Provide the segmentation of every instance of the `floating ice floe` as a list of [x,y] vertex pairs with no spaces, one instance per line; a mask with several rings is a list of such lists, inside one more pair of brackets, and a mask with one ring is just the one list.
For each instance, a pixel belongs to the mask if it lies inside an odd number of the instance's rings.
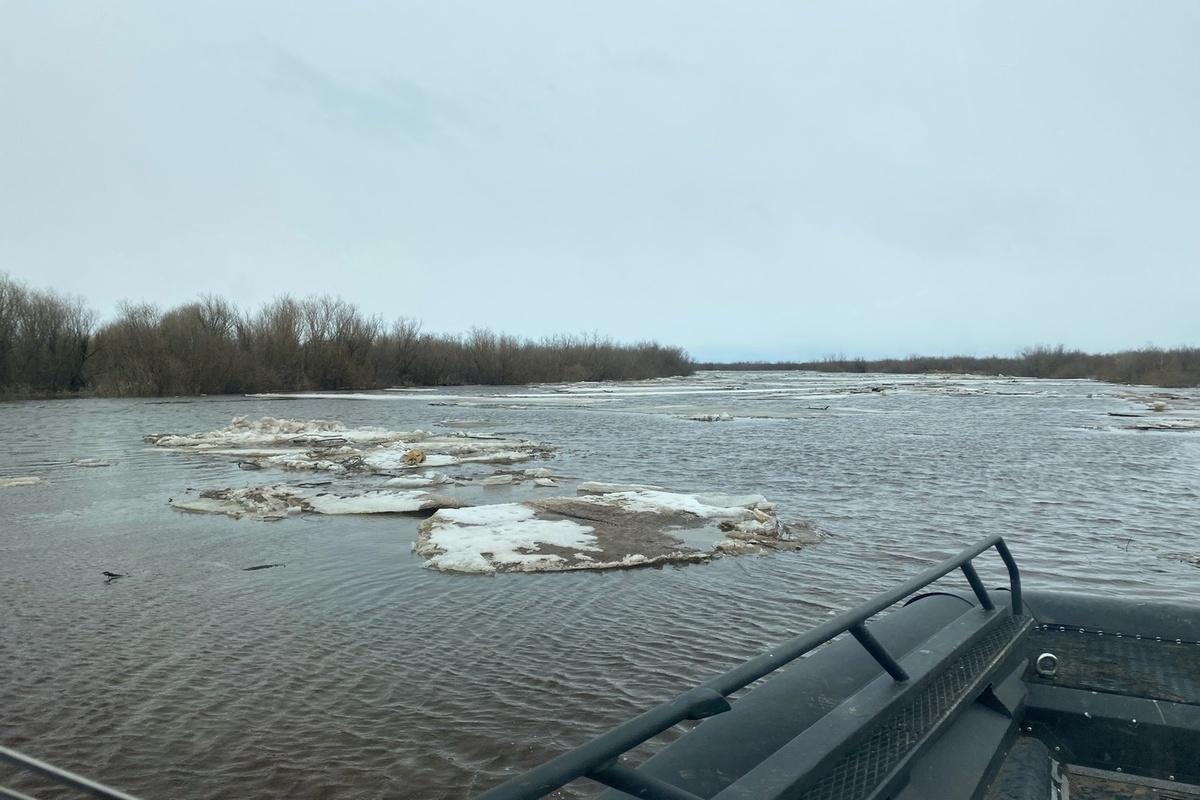
[[293,470],[341,473],[386,473],[406,472],[417,468],[442,467],[471,463],[511,464],[549,455],[551,449],[534,442],[463,433],[439,434],[422,431],[397,432],[375,427],[349,428],[337,422],[325,420],[283,420],[266,417],[254,422],[243,416],[234,418],[230,426],[221,430],[189,434],[157,434],[144,437],[147,442],[159,447],[235,457],[244,469],[271,467]]
[[624,484],[593,481],[584,481],[578,485],[577,490],[578,494],[595,494],[599,495],[625,492],[648,491],[670,491],[662,487],[646,484]]
[[514,480],[513,475],[509,473],[497,474],[483,478],[481,482],[482,486],[492,486],[511,485]]
[[11,488],[31,486],[43,483],[43,479],[35,476],[22,476],[18,477],[0,477],[0,488]]
[[653,489],[638,488],[574,497],[559,497],[461,509],[440,510],[421,523],[414,551],[427,558],[426,567],[448,571],[479,573],[510,572],[542,572],[615,569],[701,562],[721,556],[797,549],[817,542],[821,536],[808,524],[786,525],[776,518],[773,505],[760,495],[685,494]]
[[384,486],[389,487],[420,488],[454,483],[453,479],[442,473],[434,471],[430,471],[420,475],[408,475],[395,477],[385,481]]
[[1126,430],[1157,431],[1200,431],[1200,392],[1182,389],[1174,391],[1145,391],[1141,388],[1115,388],[1102,392],[1103,396],[1119,398],[1140,407],[1126,411],[1109,411],[1106,416],[1132,419],[1133,421],[1119,426]]
[[436,509],[459,508],[466,504],[461,501],[441,494],[413,490],[407,491],[374,490],[344,495],[330,491],[280,485],[267,487],[229,488],[201,491],[197,495],[168,501],[172,507],[184,511],[227,515],[234,518],[247,518],[265,520],[277,520],[305,513],[336,515],[411,513]]
[[117,462],[98,458],[82,458],[72,461],[73,466],[88,468],[95,468],[112,466]]
[[1200,431],[1200,418],[1159,418],[1144,418],[1132,423],[1122,426],[1126,429],[1148,431]]
[[1119,426],[1123,429],[1128,430],[1155,431],[1200,431],[1200,413],[1170,411],[1165,408],[1152,408],[1148,411],[1108,411],[1106,416],[1136,420]]

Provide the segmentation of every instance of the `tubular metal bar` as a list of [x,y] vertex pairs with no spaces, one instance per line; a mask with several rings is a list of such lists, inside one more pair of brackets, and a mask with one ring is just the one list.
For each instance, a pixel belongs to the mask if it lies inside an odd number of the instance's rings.
[[6,798],[6,800],[36,800],[36,799],[22,793],[0,786],[0,798]]
[[1011,611],[1014,616],[1023,615],[1023,607],[1021,591],[1021,584],[1019,570],[1016,563],[1003,539],[997,535],[995,545],[997,551],[1006,566],[1010,581]]
[[978,575],[971,562],[967,561],[961,565],[961,569],[971,587],[984,610],[992,611],[995,607],[984,585]]
[[600,770],[622,754],[683,720],[702,718],[717,713],[716,708],[727,711],[730,707],[725,698],[710,689],[696,687],[576,748],[561,755],[481,795],[479,800],[520,800],[528,798],[538,798],[578,778]]
[[866,628],[864,624],[858,623],[850,627],[849,631],[863,647],[888,673],[897,682],[903,682],[909,680],[909,675],[899,663],[886,649]]
[[800,635],[722,675],[701,685],[727,696],[741,689],[850,629],[852,625],[862,623],[884,610],[914,594],[990,548],[995,547],[1008,567],[1013,614],[1018,616],[1020,607],[1020,585],[1018,569],[1000,535],[995,533],[947,560],[884,593],[804,634]]
[[6,761],[24,770],[38,774],[54,782],[71,787],[104,800],[139,800],[132,796],[25,755],[0,745],[0,760]]
[[647,775],[620,764],[615,763],[610,766],[591,773],[587,776],[605,785],[623,792],[629,795],[647,800],[702,800],[704,799],[655,777]]
[[1022,609],[1018,568],[1001,536],[995,533],[928,570],[815,628],[623,724],[479,796],[478,800],[527,800],[540,797],[578,778],[603,769],[623,753],[661,733],[684,719],[697,719],[730,709],[726,697],[780,668],[914,594],[989,549],[996,548],[1008,570],[1013,615],[1019,615]]

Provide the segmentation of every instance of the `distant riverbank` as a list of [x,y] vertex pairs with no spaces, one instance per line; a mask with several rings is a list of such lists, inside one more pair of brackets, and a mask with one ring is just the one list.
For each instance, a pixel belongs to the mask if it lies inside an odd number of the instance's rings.
[[1200,386],[1200,348],[1180,348],[1170,349],[1148,348],[1108,354],[1090,354],[1060,346],[1023,349],[1016,357],[981,357],[965,356],[935,357],[913,356],[902,359],[871,360],[833,355],[819,361],[801,362],[749,362],[696,364],[697,369],[750,370],[809,370],[829,372],[871,372],[899,374],[952,373],[1060,379],[1086,378],[1121,384],[1184,388]]
[[184,396],[456,385],[520,385],[533,383],[630,380],[691,375],[696,369],[753,370],[801,370],[919,374],[934,372],[1048,378],[1089,378],[1113,383],[1182,387],[1200,386],[1200,348],[1147,348],[1110,354],[1089,354],[1061,346],[1028,348],[1013,357],[955,356],[873,360],[835,356],[808,362],[695,363],[682,348],[653,342],[621,343],[597,334],[550,336],[532,340],[477,327],[461,334],[423,332],[419,321],[402,316],[390,321],[363,313],[351,303],[326,295],[296,299],[284,294],[251,313],[213,294],[165,311],[149,303],[123,302],[116,319],[102,324],[82,298],[50,290],[32,289],[0,272],[0,399],[72,396]]
[[695,367],[684,349],[651,342],[624,344],[599,335],[561,335],[531,340],[476,327],[464,334],[424,333],[418,320],[402,316],[392,321],[365,315],[351,303],[326,295],[297,299],[283,295],[255,312],[242,311],[225,299],[211,295],[166,311],[148,303],[123,303],[115,320],[102,324],[81,297],[28,288],[0,272],[0,398],[69,396],[189,396],[284,391],[366,389],[413,386],[626,380],[689,375]]

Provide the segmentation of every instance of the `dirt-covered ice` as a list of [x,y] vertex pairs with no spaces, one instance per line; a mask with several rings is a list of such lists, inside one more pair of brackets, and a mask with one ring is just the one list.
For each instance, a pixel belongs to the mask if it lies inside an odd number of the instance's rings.
[[278,485],[278,486],[205,490],[169,500],[170,506],[185,511],[221,514],[236,518],[276,520],[303,513],[356,515],[361,514],[412,513],[436,509],[459,508],[466,503],[446,495],[414,490],[375,490],[349,494],[342,494],[322,489]]
[[[659,487],[579,481],[554,474],[546,468],[510,468],[512,464],[552,454],[549,446],[494,435],[457,433],[441,436],[423,431],[398,432],[375,427],[349,428],[334,421],[237,418],[226,429],[192,434],[161,434],[145,437],[156,447],[229,459],[250,471],[321,471],[327,476],[316,482],[184,490],[168,503],[178,510],[260,520],[281,520],[300,515],[432,514],[420,524],[415,549],[433,569],[462,572],[595,570],[699,562],[722,556],[797,549],[818,540],[810,525],[781,523],[772,504],[760,495],[678,493]],[[537,497],[551,489],[578,494]],[[481,474],[480,465],[493,465],[491,474]],[[498,496],[524,502],[493,502]],[[455,466],[454,477],[438,469]]]
[[256,421],[237,416],[228,427],[221,430],[187,434],[158,434],[145,437],[146,441],[158,447],[237,458],[242,466],[249,469],[272,467],[304,471],[392,474],[410,471],[417,468],[444,467],[470,463],[512,464],[548,455],[551,449],[535,442],[464,433],[438,434],[420,430],[403,432],[374,427],[349,428],[338,422],[323,420],[289,420],[266,417]]
[[612,487],[620,490],[574,497],[557,497],[455,510],[440,510],[421,524],[414,550],[428,559],[426,567],[448,571],[482,573],[507,572],[541,572],[629,568],[705,561],[721,556],[797,549],[816,542],[820,536],[808,524],[786,525],[777,518],[773,505],[760,495],[684,494],[649,488]]

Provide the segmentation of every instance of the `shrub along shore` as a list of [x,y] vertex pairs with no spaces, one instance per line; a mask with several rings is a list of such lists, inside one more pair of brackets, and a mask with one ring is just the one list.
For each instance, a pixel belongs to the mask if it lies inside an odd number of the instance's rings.
[[1152,347],[1109,354],[1089,354],[1059,346],[1053,347],[1042,346],[1023,349],[1016,357],[981,357],[965,356],[935,357],[912,356],[902,359],[869,360],[861,358],[848,359],[843,356],[830,356],[815,362],[750,362],[697,364],[696,369],[755,370],[811,370],[827,372],[887,373],[900,374],[952,373],[1060,379],[1085,378],[1115,383],[1167,387],[1200,387],[1200,348],[1161,349]]
[[550,337],[535,341],[476,327],[464,334],[424,333],[419,322],[403,316],[389,323],[379,316],[369,317],[340,298],[317,296],[301,299],[283,295],[251,314],[212,294],[166,311],[145,303],[122,303],[116,319],[103,324],[80,297],[29,288],[0,272],[0,397],[39,397],[78,394],[102,396],[163,396],[317,390],[374,389],[408,385],[498,384],[596,380],[629,380],[692,374],[695,365],[682,349],[647,341],[626,346],[596,335]]

